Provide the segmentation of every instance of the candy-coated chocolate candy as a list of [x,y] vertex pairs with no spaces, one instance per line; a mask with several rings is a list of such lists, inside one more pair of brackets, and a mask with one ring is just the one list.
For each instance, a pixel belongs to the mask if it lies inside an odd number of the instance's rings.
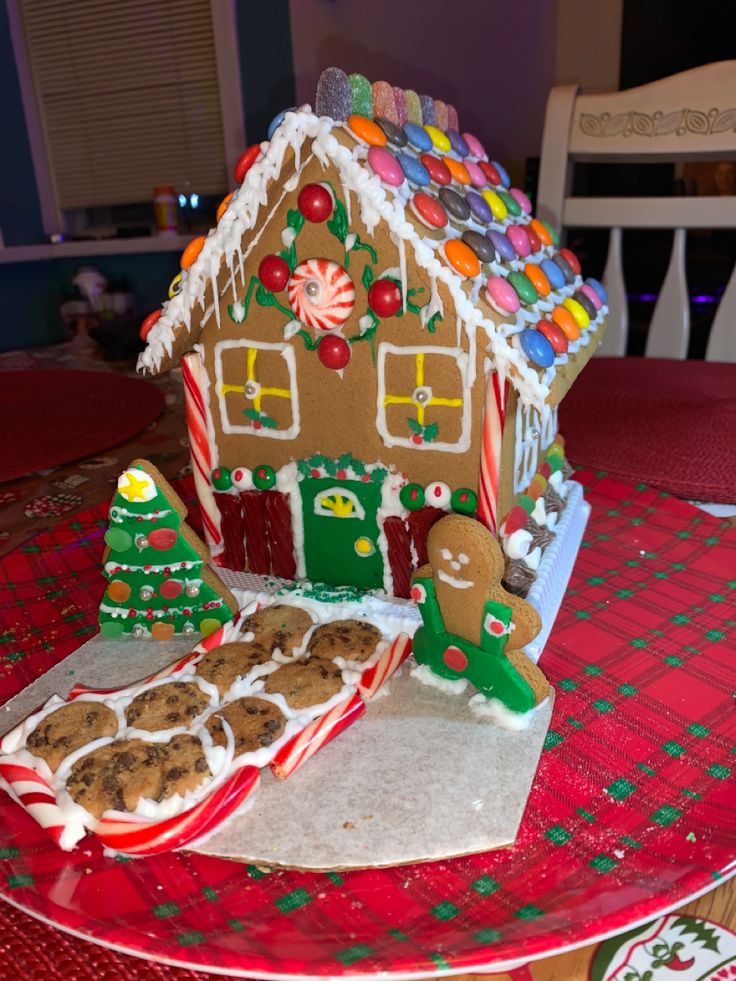
[[437,199],[423,192],[417,192],[411,200],[411,206],[418,218],[431,227],[438,228],[442,228],[446,226],[448,221],[448,217],[446,211]]
[[[407,88],[404,93],[407,111],[407,122],[422,128],[422,118],[421,105],[418,94],[413,90]],[[420,149],[428,149],[431,145],[431,141],[423,128],[422,131],[427,138],[428,146],[417,147]],[[407,134],[410,140],[412,138]]]
[[447,136],[454,152],[461,157],[466,157],[470,153],[469,148],[466,142],[456,129],[450,128],[447,131]]
[[187,270],[193,265],[200,253],[204,245],[206,240],[205,236],[199,236],[191,241],[185,248],[181,256],[180,263],[182,270]]
[[334,203],[331,193],[323,184],[315,183],[309,183],[302,188],[297,199],[298,207],[305,219],[313,223],[320,223],[326,221],[332,214]]
[[105,533],[104,540],[106,545],[113,551],[122,552],[127,550],[132,546],[133,542],[131,535],[122,529],[110,527]]
[[424,127],[430,138],[434,147],[443,153],[449,152],[451,148],[451,144],[447,135],[435,125],[426,125]]
[[199,629],[203,636],[205,637],[210,635],[220,628],[221,625],[219,621],[213,618],[207,617],[201,620],[199,624]]
[[516,200],[506,191],[502,190],[498,190],[497,193],[506,206],[509,214],[515,217],[521,216],[521,208]]
[[526,231],[529,241],[532,254],[535,254],[542,249],[542,243],[536,232],[532,227],[530,223],[525,226]]
[[563,274],[566,284],[571,284],[574,282],[575,276],[573,269],[565,258],[559,252],[552,257],[552,261],[556,264]]
[[290,275],[290,270],[288,265],[282,257],[277,255],[267,255],[261,260],[258,270],[258,277],[265,288],[273,292],[279,292],[286,288]]
[[484,189],[481,193],[484,199],[490,208],[494,218],[499,221],[503,221],[508,216],[508,210],[505,204],[497,192],[489,189]]
[[580,329],[574,317],[570,311],[563,306],[558,305],[554,309],[551,316],[552,320],[559,326],[569,341],[576,341],[580,336]]
[[348,118],[347,125],[353,134],[360,140],[370,146],[384,147],[387,143],[387,136],[383,129],[375,122],[365,116],[358,114],[351,114]]
[[431,96],[419,94],[419,98],[422,116],[422,122],[425,127],[428,125],[434,125],[435,121],[435,113],[434,100]]
[[324,366],[333,370],[341,370],[347,366],[351,359],[351,348],[348,342],[341,335],[331,334],[321,338],[317,350],[318,356],[320,361]]
[[423,127],[417,125],[412,122],[406,122],[403,128],[410,145],[420,151],[429,151],[432,147],[432,142],[430,136]]
[[470,208],[464,197],[449,187],[442,187],[439,192],[439,199],[443,206],[451,217],[459,221],[466,221],[470,216]]
[[449,487],[446,483],[439,481],[434,481],[427,485],[425,491],[425,500],[428,505],[437,508],[444,508],[449,505],[451,498],[451,491]]
[[373,83],[372,87],[373,99],[373,112],[374,116],[378,116],[385,117],[398,125],[398,117],[396,109],[393,86],[384,81],[378,81]]
[[538,299],[538,295],[532,283],[524,273],[517,271],[511,271],[508,276],[508,281],[514,288],[522,302],[529,305],[536,303]]
[[219,222],[227,209],[234,196],[234,192],[230,192],[219,204],[216,212],[216,218],[217,222]]
[[253,470],[252,475],[254,485],[260,490],[267,490],[273,487],[276,482],[276,475],[274,469],[268,465],[260,465]]
[[427,186],[430,182],[430,176],[427,170],[421,162],[415,157],[407,153],[398,153],[397,158],[408,181],[418,186]]
[[117,639],[122,637],[124,632],[123,622],[119,620],[107,621],[100,624],[100,635],[106,639]]
[[593,287],[586,282],[581,287],[580,292],[586,296],[597,312],[603,305],[602,300],[600,296]]
[[230,469],[226,467],[218,467],[212,470],[210,477],[212,485],[216,490],[225,491],[229,490],[232,485],[232,478]]
[[546,226],[538,219],[534,218],[530,223],[531,229],[535,232],[543,246],[548,246],[552,244],[552,238]]
[[559,289],[565,285],[565,278],[563,273],[559,266],[549,258],[544,258],[540,264],[540,267],[549,280],[553,290]]
[[441,100],[435,99],[434,102],[435,116],[435,120],[434,124],[436,128],[444,134],[444,133],[448,127],[448,109],[446,104]]
[[607,291],[603,284],[593,277],[587,277],[586,284],[593,288],[597,292],[601,299],[603,304],[607,304],[608,300],[608,296]]
[[488,204],[482,196],[475,191],[468,191],[466,194],[466,200],[473,216],[476,220],[484,224],[489,223],[493,220],[492,212]]
[[470,247],[479,259],[483,262],[492,262],[496,254],[494,247],[486,236],[476,231],[469,229],[463,232],[462,241]]
[[525,265],[524,269],[524,273],[532,283],[539,296],[547,296],[550,292],[550,285],[549,281],[538,265],[530,262]]
[[178,537],[176,529],[166,528],[159,528],[153,530],[147,534],[148,545],[153,548],[159,551],[166,551],[174,547]]
[[355,73],[348,76],[348,81],[351,91],[352,109],[352,113],[359,114],[372,118],[374,114],[373,109],[373,96],[371,84],[366,77],[360,74]]
[[480,160],[478,165],[489,183],[493,184],[495,186],[502,186],[502,180],[500,174],[492,162]]
[[144,341],[147,339],[148,335],[153,327],[162,315],[162,309],[155,310],[148,315],[146,317],[141,324],[139,331],[140,338]]
[[559,235],[556,229],[548,222],[543,220],[542,223],[547,230],[550,237],[552,241],[552,245],[557,246],[559,242]]
[[470,183],[475,187],[485,187],[488,182],[485,175],[478,165],[474,160],[464,160],[463,163],[470,179]]
[[402,487],[399,495],[402,505],[410,511],[417,510],[424,506],[425,500],[424,488],[419,483],[410,483]]
[[491,275],[486,285],[486,295],[491,306],[503,316],[515,313],[519,310],[520,306],[519,296],[510,283],[503,277],[496,275]]
[[394,86],[394,96],[397,114],[397,125],[401,127],[408,121],[408,112],[406,96],[404,90],[398,87]]
[[368,163],[373,171],[380,177],[383,182],[391,186],[400,186],[404,181],[404,173],[396,157],[387,149],[380,147],[372,146],[368,151],[367,157]]
[[590,319],[583,306],[578,301],[571,297],[569,297],[564,300],[562,305],[573,315],[579,327],[583,329],[588,327],[590,323]]
[[581,305],[585,311],[590,321],[595,320],[597,316],[597,308],[581,288],[581,290],[576,291],[572,298]]
[[273,117],[267,129],[267,138],[270,142],[274,133],[284,120],[286,113],[294,110],[295,106],[282,110]]
[[528,328],[523,330],[519,336],[521,346],[528,359],[533,363],[543,368],[550,367],[554,362],[555,353],[550,342],[543,334],[532,328]]
[[467,514],[474,514],[477,510],[477,506],[478,500],[475,492],[467,488],[459,488],[452,493],[451,500],[451,507],[456,513]]
[[248,172],[259,157],[261,153],[261,148],[259,144],[253,144],[245,150],[236,163],[234,169],[234,178],[237,185],[241,185]]
[[175,579],[168,579],[163,581],[159,587],[159,592],[162,597],[166,599],[174,599],[182,593],[184,588],[182,581]]
[[448,156],[444,161],[449,170],[453,180],[462,185],[469,185],[471,181],[469,173],[464,163],[455,160]]
[[430,175],[431,180],[436,184],[441,186],[450,185],[452,178],[448,168],[443,161],[430,154],[421,154],[420,159]]
[[504,261],[509,261],[515,259],[515,252],[512,245],[504,234],[494,229],[485,233],[494,246],[500,258]]
[[470,156],[485,159],[486,157],[486,151],[482,144],[473,134],[465,132],[462,135],[468,147]]
[[529,495],[525,494],[521,496],[519,501],[519,505],[527,514],[531,514],[535,506],[535,502]]
[[511,243],[517,255],[521,258],[526,258],[531,252],[529,240],[524,226],[512,224],[507,227],[505,232],[506,236]]
[[368,302],[370,307],[377,316],[384,318],[394,316],[401,307],[401,292],[397,284],[392,279],[382,278],[373,282],[367,293]]
[[403,129],[390,120],[384,117],[377,117],[375,122],[383,131],[388,141],[388,143],[395,147],[402,148],[406,146],[408,141]]
[[463,240],[451,239],[445,243],[444,248],[445,254],[449,262],[455,270],[465,277],[474,278],[480,274],[480,262],[474,251]]
[[315,114],[320,117],[329,117],[338,121],[345,121],[352,112],[352,92],[346,73],[337,67],[329,67],[322,72],[318,81],[315,99]]
[[514,198],[523,213],[530,214],[532,210],[532,205],[530,199],[521,189],[513,187],[509,189],[509,194]]
[[131,594],[131,585],[121,580],[112,580],[108,586],[107,593],[110,600],[115,603],[123,603],[127,601]]
[[509,188],[511,183],[509,175],[503,165],[496,160],[490,161],[495,168],[500,178],[500,182],[504,188]]
[[508,536],[521,529],[526,525],[528,518],[527,512],[518,504],[511,509],[504,522],[504,534]]
[[184,272],[182,272],[175,276],[169,285],[168,293],[169,300],[181,292]]
[[576,255],[570,250],[566,248],[560,249],[559,254],[564,257],[569,264],[576,276],[581,274],[581,265]]
[[561,354],[566,353],[568,346],[568,339],[562,330],[553,320],[543,319],[536,323],[536,329],[547,338],[556,354]]

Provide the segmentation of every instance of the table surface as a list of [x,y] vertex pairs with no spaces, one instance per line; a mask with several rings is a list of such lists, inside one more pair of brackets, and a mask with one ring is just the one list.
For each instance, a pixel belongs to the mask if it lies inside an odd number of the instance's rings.
[[[149,458],[170,480],[186,475],[190,470],[184,422],[182,388],[176,372],[157,381],[166,394],[167,408],[155,425],[134,439],[97,459],[80,461],[43,473],[0,485],[0,556],[29,545],[34,536],[64,515],[103,501],[111,496],[119,470],[138,455]],[[133,365],[105,365],[86,341],[77,340],[54,348],[0,355],[0,371],[28,368],[62,367],[133,372]],[[593,962],[601,955],[597,944],[539,962],[507,974],[493,976],[542,981],[582,979],[589,976]],[[683,908],[683,912],[712,920],[736,932],[736,883],[735,879]],[[87,945],[72,938],[62,938],[9,906],[0,910],[0,923],[6,918],[7,937],[42,934],[48,944],[50,937],[56,937],[68,960],[78,959],[82,972]],[[146,969],[141,973],[142,963],[110,951],[108,965],[126,977],[196,978],[204,975],[180,969],[160,967]],[[45,963],[43,969],[34,965],[25,976],[48,978],[91,975],[53,973],[56,965]],[[8,665],[3,666],[0,657],[0,672],[6,673]]]

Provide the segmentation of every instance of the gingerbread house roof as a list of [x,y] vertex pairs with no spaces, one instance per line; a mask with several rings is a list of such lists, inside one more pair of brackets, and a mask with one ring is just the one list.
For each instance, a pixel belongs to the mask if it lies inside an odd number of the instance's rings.
[[[301,166],[311,157],[337,170],[348,209],[356,208],[369,235],[384,223],[395,246],[405,292],[407,260],[425,270],[432,285],[431,298],[422,311],[423,323],[444,308],[438,285],[443,284],[452,299],[454,316],[467,332],[482,333],[498,374],[509,379],[526,405],[535,405],[543,416],[564,394],[599,342],[607,311],[605,291],[595,280],[582,281],[578,260],[569,250],[557,248],[557,235],[547,224],[532,218],[529,197],[511,185],[503,166],[489,159],[478,138],[448,126],[447,132],[436,125],[443,104],[405,92],[402,121],[397,97],[395,120],[355,113],[357,94],[353,87],[353,106],[317,99],[318,116],[309,106],[285,112],[268,140],[249,153],[253,163],[222,213],[217,226],[201,241],[198,255],[181,278],[180,291],[168,300],[147,336],[147,346],[139,358],[139,370],[155,373],[165,370],[196,343],[202,327],[214,317],[219,325],[221,304],[214,297],[238,297],[249,255],[269,217],[269,192],[280,183],[288,153],[294,163],[283,190],[297,190]],[[445,126],[455,120],[444,106]],[[421,113],[422,126],[407,115]]]

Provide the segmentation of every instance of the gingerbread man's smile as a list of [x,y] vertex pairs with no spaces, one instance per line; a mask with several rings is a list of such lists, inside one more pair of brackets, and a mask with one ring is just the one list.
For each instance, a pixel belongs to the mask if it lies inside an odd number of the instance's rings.
[[[437,575],[440,580],[453,588],[460,589],[464,589],[471,588],[474,584],[472,581],[460,578],[442,569],[440,567],[437,571]],[[454,572],[459,572],[462,566],[467,566],[470,560],[466,554],[460,552],[456,559],[452,552],[446,548],[442,548],[440,555],[450,566]]]

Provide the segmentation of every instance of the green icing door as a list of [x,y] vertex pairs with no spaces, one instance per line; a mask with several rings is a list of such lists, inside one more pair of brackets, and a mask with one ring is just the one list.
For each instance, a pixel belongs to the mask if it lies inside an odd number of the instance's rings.
[[371,481],[340,479],[328,477],[305,477],[299,482],[304,526],[304,553],[307,579],[366,588],[383,588],[383,558],[378,544],[379,530],[377,515],[381,502],[381,485]]

